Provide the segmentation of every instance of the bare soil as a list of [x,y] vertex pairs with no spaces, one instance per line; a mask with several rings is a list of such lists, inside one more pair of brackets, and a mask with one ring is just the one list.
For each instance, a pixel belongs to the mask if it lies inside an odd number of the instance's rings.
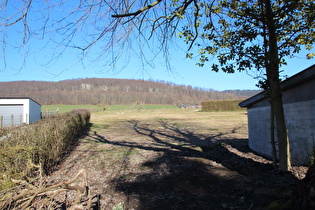
[[[289,196],[291,187],[305,175],[307,167],[294,167],[293,171],[289,173],[280,172],[272,166],[271,161],[253,153],[247,146],[247,124],[245,112],[215,113],[202,113],[190,111],[182,111],[174,113],[170,111],[136,111],[130,112],[93,113],[89,134],[79,140],[78,144],[64,160],[48,178],[50,184],[70,179],[82,168],[86,169],[88,174],[88,185],[94,197],[94,209],[209,209],[264,209],[273,201]],[[66,198],[71,200],[71,194]]]

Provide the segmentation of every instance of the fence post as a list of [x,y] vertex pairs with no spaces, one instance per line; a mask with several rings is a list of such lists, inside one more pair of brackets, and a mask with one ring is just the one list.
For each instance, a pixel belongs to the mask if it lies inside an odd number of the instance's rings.
[[0,128],[2,128],[3,118],[2,114],[1,116],[0,114]]
[[14,124],[14,115],[12,113],[11,118],[11,126],[15,125]]

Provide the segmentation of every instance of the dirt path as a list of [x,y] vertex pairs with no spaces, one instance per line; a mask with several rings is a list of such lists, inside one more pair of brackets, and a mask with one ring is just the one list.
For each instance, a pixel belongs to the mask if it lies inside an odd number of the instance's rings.
[[[247,126],[243,116],[232,124],[225,124],[226,119],[222,116],[218,119],[208,117],[202,118],[179,115],[164,115],[160,113],[150,117],[147,113],[140,113],[140,115],[129,117],[124,113],[112,113],[112,115],[100,116],[94,116],[89,134],[80,140],[77,146],[49,178],[51,183],[69,179],[75,175],[81,168],[86,168],[88,175],[88,184],[93,195],[99,195],[99,203],[100,209],[251,209],[258,209],[266,206],[273,200],[282,198],[288,192],[287,187],[298,179],[291,174],[281,173],[273,169],[269,161],[252,153],[247,146]],[[296,176],[304,176],[301,172]],[[225,129],[220,129],[223,125]]]

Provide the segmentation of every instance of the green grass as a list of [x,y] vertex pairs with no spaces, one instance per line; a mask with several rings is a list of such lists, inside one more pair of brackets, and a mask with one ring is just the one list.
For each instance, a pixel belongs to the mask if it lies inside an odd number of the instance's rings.
[[42,112],[50,111],[54,111],[58,110],[59,113],[63,113],[72,111],[73,109],[82,108],[86,108],[92,111],[92,110],[96,108],[98,106],[92,105],[43,105],[42,108]]
[[179,108],[173,105],[153,105],[145,104],[143,105],[106,105],[106,110],[111,111],[129,110],[146,110],[163,109],[177,109]]
[[49,111],[54,111],[58,110],[60,112],[58,113],[63,113],[71,111],[74,109],[79,108],[86,108],[90,110],[91,111],[102,111],[104,106],[106,108],[105,111],[111,111],[130,110],[145,110],[164,109],[178,109],[176,106],[172,105],[148,105],[144,104],[145,105],[101,105],[103,106],[97,105],[43,105],[42,108],[42,112]]

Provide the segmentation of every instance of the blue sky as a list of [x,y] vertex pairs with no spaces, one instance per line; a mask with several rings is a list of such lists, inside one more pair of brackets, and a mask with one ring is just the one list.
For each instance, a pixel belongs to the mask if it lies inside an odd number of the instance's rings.
[[[48,56],[39,52],[33,55],[28,55],[25,65],[20,68],[20,65],[23,61],[23,55],[13,52],[9,54],[10,59],[7,62],[7,68],[0,73],[0,82],[9,81],[31,80],[50,81],[58,81],[67,79],[88,78],[94,77],[99,78],[114,78],[129,79],[160,80],[169,81],[178,84],[190,85],[194,87],[209,88],[217,90],[240,89],[256,89],[257,80],[253,78],[255,75],[255,71],[247,73],[245,72],[237,72],[234,74],[218,73],[211,71],[206,67],[201,68],[195,65],[195,60],[186,59],[184,52],[176,53],[171,53],[170,58],[171,70],[165,67],[165,62],[163,58],[157,58],[153,61],[152,66],[144,65],[135,58],[131,58],[129,62],[125,63],[125,67],[118,67],[114,70],[109,67],[99,65],[88,60],[84,60],[79,62],[71,55],[65,54],[57,61],[46,66],[46,62],[40,63]],[[315,63],[314,59],[308,60],[304,59],[304,54],[300,57],[294,58],[288,60],[288,65],[284,67],[283,75],[291,76],[308,67]]]
[[[61,46],[57,47],[51,40],[56,38],[52,35],[43,39],[37,34],[23,47],[18,47],[21,43],[23,32],[21,25],[17,25],[9,29],[6,39],[11,43],[5,46],[5,60],[0,58],[0,82],[9,81],[31,80],[46,81],[57,81],[69,79],[86,78],[112,78],[131,79],[154,80],[162,80],[172,82],[176,84],[190,85],[196,87],[218,90],[241,89],[258,89],[255,85],[258,82],[253,77],[257,76],[255,70],[248,72],[238,72],[234,74],[218,73],[210,71],[211,61],[205,67],[201,68],[195,65],[196,60],[185,59],[185,51],[180,49],[180,47],[170,49],[169,56],[171,69],[166,66],[165,61],[161,54],[148,63],[141,62],[141,57],[133,55],[133,48],[130,52],[126,52],[114,70],[110,64],[110,60],[94,60],[101,47],[101,43],[95,47],[90,49],[89,54],[81,61],[82,53],[76,49],[66,49],[64,52]],[[315,59],[307,60],[305,58],[306,51],[302,51],[302,53],[293,58],[287,60],[288,65],[283,68],[283,75],[291,76],[308,67],[315,64]],[[37,16],[31,26],[37,25],[41,21]],[[3,41],[0,44],[0,57],[3,58]],[[72,41],[82,40],[87,41],[88,37],[76,38]],[[147,48],[143,52],[147,55]],[[182,45],[183,49],[187,47]]]

